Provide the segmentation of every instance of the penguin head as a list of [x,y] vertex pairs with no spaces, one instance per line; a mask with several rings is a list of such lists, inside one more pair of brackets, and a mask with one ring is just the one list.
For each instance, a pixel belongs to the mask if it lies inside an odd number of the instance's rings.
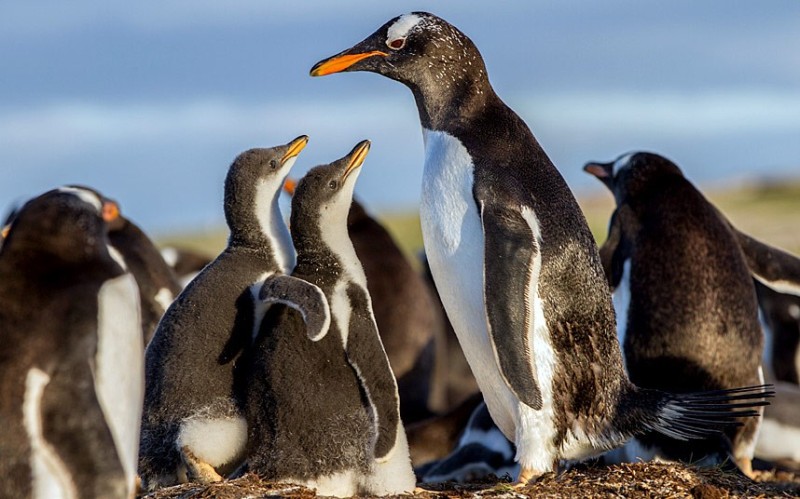
[[287,144],[270,148],[255,148],[246,151],[237,156],[229,168],[225,182],[224,207],[226,220],[234,239],[241,238],[252,241],[264,241],[263,235],[271,232],[272,217],[281,216],[277,208],[277,203],[284,181],[300,153],[308,142],[308,136],[302,135]]
[[681,170],[672,162],[666,158],[657,154],[648,152],[631,152],[619,156],[615,161],[606,163],[594,162],[587,163],[583,169],[597,178],[612,191],[617,204],[621,204],[627,200],[645,193],[653,188],[657,188],[666,177],[683,176]]
[[[366,157],[371,144],[367,139],[360,142],[344,157],[326,165],[320,165],[310,170],[297,184],[292,201],[291,223],[293,240],[300,246],[309,239],[313,239],[330,231],[343,234],[347,238],[346,224],[352,201],[355,183],[360,173],[360,168]],[[297,247],[299,253],[301,248]]]
[[8,229],[3,251],[27,251],[33,254],[48,254],[62,261],[77,263],[91,260],[107,254],[109,224],[119,216],[119,210],[116,204],[89,189],[67,186],[49,191],[29,201],[17,212]]
[[393,18],[368,37],[354,46],[315,64],[310,72],[311,76],[322,76],[339,72],[362,71],[374,72],[406,84],[414,93],[422,95],[427,105],[437,105],[429,101],[439,96],[446,98],[454,94],[448,90],[474,86],[488,80],[482,58],[476,46],[467,36],[446,21],[432,14],[424,12],[414,12]]

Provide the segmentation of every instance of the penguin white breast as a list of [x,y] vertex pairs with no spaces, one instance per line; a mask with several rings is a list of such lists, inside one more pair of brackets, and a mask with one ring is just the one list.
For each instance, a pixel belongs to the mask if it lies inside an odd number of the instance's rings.
[[134,277],[128,273],[103,283],[98,296],[98,346],[96,358],[95,387],[100,404],[110,429],[128,481],[129,490],[134,490],[138,459],[139,433],[144,391],[144,355],[141,334],[140,304],[138,289]]
[[33,485],[33,497],[37,499],[54,498],[62,499],[77,498],[77,491],[70,474],[64,463],[49,443],[44,439],[42,426],[41,403],[45,388],[50,381],[50,376],[39,369],[33,368],[28,371],[25,383],[25,392],[23,406],[24,426],[31,444],[31,455],[30,462]]
[[[543,400],[542,410],[536,411],[519,401],[502,378],[489,337],[484,301],[484,237],[478,210],[473,195],[473,161],[463,144],[455,137],[444,132],[424,129],[425,159],[420,214],[426,253],[436,285],[446,311],[485,399],[493,420],[507,437],[516,443],[524,465],[544,466],[553,450],[551,443],[555,429],[552,423],[552,383],[555,359],[537,290],[531,289],[534,313],[532,330],[528,332],[536,359],[536,374]],[[532,227],[536,234],[539,228]]]
[[624,348],[627,326],[628,313],[631,299],[630,289],[631,259],[629,258],[624,261],[622,276],[619,283],[612,294],[612,300],[616,315],[617,332],[617,336],[622,352],[623,366],[626,367],[626,358],[624,352]]

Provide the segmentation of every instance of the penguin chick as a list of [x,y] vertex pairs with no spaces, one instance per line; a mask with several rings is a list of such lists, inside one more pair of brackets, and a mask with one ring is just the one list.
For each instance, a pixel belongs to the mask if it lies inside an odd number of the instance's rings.
[[312,77],[347,71],[372,71],[406,85],[414,95],[423,131],[425,158],[420,213],[425,248],[437,289],[495,423],[516,446],[520,466],[519,484],[554,469],[561,461],[583,460],[620,445],[638,433],[651,429],[679,438],[694,438],[713,433],[730,422],[731,415],[754,415],[758,412],[744,408],[741,414],[727,402],[752,399],[752,406],[763,404],[763,386],[740,391],[677,395],[636,387],[627,379],[615,333],[614,310],[594,240],[573,194],[526,124],[493,91],[480,51],[466,35],[441,18],[423,11],[393,18],[364,40],[312,67]]
[[[377,326],[393,372],[397,380],[400,399],[401,418],[407,425],[434,415],[428,403],[432,396],[435,365],[435,352],[437,337],[443,333],[443,318],[432,287],[413,267],[385,227],[367,212],[361,203],[354,199],[348,212],[347,223],[348,234],[365,274]],[[295,188],[295,183],[288,179],[283,189],[291,195]]]
[[[288,281],[266,281],[260,295],[268,303],[280,303],[290,307],[272,307],[265,317],[255,345],[247,383],[247,410],[249,430],[248,468],[266,479],[300,484],[316,489],[318,494],[344,497],[359,494],[383,495],[410,492],[415,485],[405,433],[400,419],[397,386],[377,331],[365,275],[347,232],[347,215],[351,205],[354,186],[370,144],[364,140],[342,159],[313,169],[300,181],[293,199],[291,217],[292,237],[297,254],[297,265],[291,276],[314,285],[324,296],[304,292]],[[329,314],[326,320],[312,319],[321,315],[314,310]],[[325,327],[306,327],[304,321]]]
[[[613,193],[617,205],[611,219],[608,239],[600,250],[607,278],[615,291],[618,337],[623,348],[629,377],[638,386],[682,393],[704,390],[717,390],[764,383],[761,356],[763,341],[752,277],[736,236],[725,219],[685,177],[677,165],[659,155],[643,152],[623,155],[612,163],[589,163],[583,168],[603,182]],[[751,464],[760,418],[751,418],[739,427],[728,428],[724,434],[688,443],[657,434],[640,435],[629,447],[628,461],[651,458],[676,459],[717,466],[731,457],[745,473],[752,474]]]
[[0,368],[0,418],[4,426],[0,446],[1,497],[73,497],[130,498],[134,492],[136,455],[142,390],[142,352],[136,283],[107,241],[107,230],[115,209],[90,192],[67,187],[47,192],[27,202],[16,214],[0,253],[0,328],[3,339]]
[[239,155],[230,166],[225,182],[224,211],[230,234],[226,249],[187,286],[169,307],[146,351],[146,385],[139,468],[145,491],[186,481],[206,483],[220,480],[243,461],[247,434],[246,423],[234,392],[234,366],[242,350],[249,345],[263,314],[263,307],[256,303],[255,297],[266,277],[292,269],[295,254],[278,203],[281,186],[308,138],[302,135],[288,144],[266,149],[251,149]]

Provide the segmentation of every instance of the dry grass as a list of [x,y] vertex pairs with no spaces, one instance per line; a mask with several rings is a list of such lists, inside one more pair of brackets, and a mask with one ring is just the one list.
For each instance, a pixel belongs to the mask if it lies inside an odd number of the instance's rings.
[[[608,467],[579,467],[557,475],[547,475],[535,483],[521,489],[514,489],[508,481],[496,480],[466,484],[424,484],[426,492],[402,497],[441,498],[513,497],[562,498],[589,497],[606,498],[701,498],[708,499],[742,497],[754,498],[767,497],[800,497],[800,477],[787,473],[760,473],[755,482],[737,474],[728,473],[715,469],[703,469],[673,464],[637,463]],[[242,478],[208,486],[184,485],[163,490],[145,497],[159,499],[218,498],[225,499],[263,497],[309,498],[315,496],[312,491],[296,486],[263,482],[253,475],[247,475]]]

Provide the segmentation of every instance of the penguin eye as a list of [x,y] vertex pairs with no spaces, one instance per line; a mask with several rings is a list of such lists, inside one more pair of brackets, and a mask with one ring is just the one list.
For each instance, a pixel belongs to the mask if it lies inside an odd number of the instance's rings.
[[338,182],[335,180],[331,180],[329,183],[329,188],[333,190],[335,190],[338,186]]
[[398,39],[391,40],[387,40],[387,46],[392,49],[397,50],[401,49],[405,46],[406,40],[405,38],[396,38]]
[[277,163],[274,159],[270,161],[269,165],[271,169],[275,169],[277,167]]

